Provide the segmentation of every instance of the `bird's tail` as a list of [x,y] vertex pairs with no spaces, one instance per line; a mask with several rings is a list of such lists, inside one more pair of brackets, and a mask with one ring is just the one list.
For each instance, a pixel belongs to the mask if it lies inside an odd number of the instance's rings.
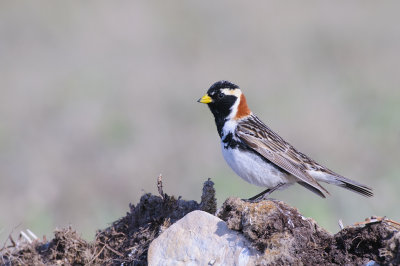
[[315,178],[318,181],[336,185],[357,193],[362,195],[366,197],[372,197],[373,195],[372,188],[352,180],[344,177],[329,170],[326,170],[330,172],[314,171],[310,171],[309,174]]
[[339,186],[352,191],[360,194],[366,197],[372,197],[373,195],[372,188],[349,179],[341,176],[335,176],[336,180],[339,181],[337,184]]

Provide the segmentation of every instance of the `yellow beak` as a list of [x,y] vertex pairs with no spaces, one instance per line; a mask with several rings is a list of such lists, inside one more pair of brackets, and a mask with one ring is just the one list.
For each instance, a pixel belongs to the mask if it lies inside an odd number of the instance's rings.
[[212,102],[212,98],[207,94],[206,93],[203,97],[198,100],[198,102],[202,103],[207,104]]

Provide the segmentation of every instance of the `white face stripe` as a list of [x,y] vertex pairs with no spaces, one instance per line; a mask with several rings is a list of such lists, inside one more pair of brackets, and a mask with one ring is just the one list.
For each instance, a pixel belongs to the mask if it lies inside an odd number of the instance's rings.
[[238,110],[238,108],[240,101],[240,97],[238,98],[237,99],[230,109],[230,111],[231,111],[229,116],[227,118],[228,120],[232,120],[236,115]]
[[240,101],[241,95],[242,93],[240,89],[229,89],[225,88],[227,89],[222,89],[221,92],[222,92],[226,95],[232,95],[237,97],[237,99],[231,108],[230,107],[231,112],[229,116],[227,118],[228,120],[232,120],[236,115],[238,110],[238,108]]
[[242,93],[240,89],[233,89],[223,88],[225,89],[221,89],[221,93],[222,92],[226,95],[233,95],[239,98],[239,100]]

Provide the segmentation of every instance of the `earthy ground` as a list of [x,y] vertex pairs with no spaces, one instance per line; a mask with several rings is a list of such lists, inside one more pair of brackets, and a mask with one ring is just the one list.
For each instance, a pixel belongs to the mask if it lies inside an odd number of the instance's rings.
[[160,195],[144,194],[136,206],[130,205],[130,210],[126,215],[113,223],[110,227],[98,231],[93,242],[88,242],[81,238],[79,234],[71,228],[58,229],[54,232],[55,236],[51,241],[37,240],[32,243],[10,239],[0,251],[0,265],[39,265],[46,264],[53,265],[57,264],[74,265],[106,264],[111,265],[145,265],[147,261],[147,252],[150,242],[166,228],[193,210],[202,210],[214,214],[216,210],[215,190],[211,181],[205,181],[203,189],[203,193],[201,202],[183,200],[163,193],[161,179],[158,183]]
[[313,219],[302,216],[296,209],[281,201],[273,200],[266,200],[258,202],[249,202],[236,198],[228,198],[217,215],[227,223],[229,228],[241,232],[264,255],[258,260],[260,265],[365,265],[376,261],[380,265],[400,265],[400,223],[383,218],[369,218],[362,222],[352,226],[345,227],[335,235],[331,234],[317,224]]
[[[219,217],[227,222],[228,226],[232,229],[242,232],[256,248],[264,253],[264,257],[271,258],[271,253],[277,246],[286,245],[283,237],[276,240],[276,235],[290,236],[298,242],[288,244],[288,256],[275,255],[274,262],[278,264],[287,264],[290,256],[294,256],[296,264],[321,264],[328,265],[332,264],[363,265],[373,260],[381,265],[398,265],[400,261],[400,224],[384,218],[371,218],[361,223],[343,229],[335,235],[330,234],[316,224],[313,220],[304,218],[297,210],[282,202],[272,200],[252,203],[235,198],[228,198],[218,213]],[[93,264],[120,265],[146,265],[148,248],[151,241],[172,224],[193,210],[203,210],[212,214],[216,214],[216,202],[213,182],[207,180],[204,184],[201,202],[188,201],[165,194],[162,190],[162,184],[160,179],[158,185],[160,195],[144,194],[136,206],[130,205],[129,212],[106,229],[98,231],[93,242],[89,242],[82,239],[77,232],[70,228],[59,229],[55,231],[55,238],[49,241],[44,240],[36,240],[30,243],[21,239],[15,241],[10,237],[0,251],[0,265],[89,265]],[[279,212],[271,212],[271,208],[276,208]]]

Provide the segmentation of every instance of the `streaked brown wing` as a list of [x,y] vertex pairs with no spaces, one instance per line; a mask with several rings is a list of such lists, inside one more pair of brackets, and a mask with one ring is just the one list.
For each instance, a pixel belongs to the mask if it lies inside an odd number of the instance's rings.
[[278,135],[270,129],[254,115],[252,115],[247,118],[239,122],[236,131],[236,135],[251,148],[253,149],[270,161],[291,174],[303,182],[322,192],[322,191],[328,194],[330,193],[324,188],[311,176],[305,171],[305,167],[302,163],[301,157],[309,158],[302,154],[297,152],[290,144],[286,142]]

